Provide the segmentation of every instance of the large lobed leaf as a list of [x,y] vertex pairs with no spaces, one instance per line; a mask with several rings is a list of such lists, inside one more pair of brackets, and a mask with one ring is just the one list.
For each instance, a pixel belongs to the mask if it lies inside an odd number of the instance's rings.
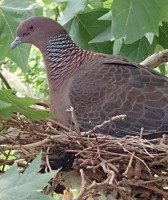
[[0,47],[1,51],[0,55],[0,59],[4,59],[6,57],[10,58],[12,60],[17,63],[17,64],[23,71],[27,71],[28,57],[29,57],[30,45],[26,45],[18,47],[15,51],[13,51],[9,48],[11,43],[14,39],[16,35],[16,29],[18,25],[22,20],[35,15],[42,15],[42,8],[39,7],[38,4],[34,3],[35,1],[26,0],[22,1],[18,0],[10,1],[12,0],[4,0],[0,6]]
[[52,197],[45,195],[41,193],[42,189],[47,185],[48,185],[48,181],[54,176],[55,176],[57,172],[53,172],[42,174],[38,173],[40,169],[41,161],[41,154],[36,157],[25,171],[23,174],[19,173],[17,165],[15,164],[5,173],[0,177],[0,200],[10,200],[14,199],[19,200],[55,200]]
[[[110,21],[102,20],[98,20],[98,18],[105,14],[108,10],[106,9],[101,9],[103,8],[99,9],[88,11],[81,13],[79,13],[70,21],[65,26],[73,40],[82,48],[87,49],[94,51],[108,53],[112,53],[111,42],[106,43],[106,41],[108,41],[111,39],[109,35],[111,32],[110,30],[106,30],[106,28],[110,25]],[[96,35],[102,34],[100,33],[104,32],[103,36],[104,40],[103,42],[96,39],[92,40],[94,38],[98,36]],[[108,34],[108,38],[106,37]]]
[[[80,12],[83,11],[84,11],[85,8],[87,4],[87,0],[77,0],[74,4],[74,0],[67,0],[67,4],[66,8],[63,12],[62,23],[67,23],[69,21]],[[63,3],[66,0],[62,0]],[[60,2],[60,1],[61,0],[57,1]]]
[[22,98],[18,97],[14,94],[12,90],[0,90],[0,119],[7,119],[11,118],[13,113],[16,112],[18,112],[22,114],[28,118],[32,120],[40,120],[45,119],[51,117],[51,113],[50,115],[48,112],[41,110],[34,109],[29,107],[30,106],[36,103],[40,100],[27,97]]
[[158,27],[160,22],[164,20],[168,20],[168,11],[167,13],[168,7],[167,0],[160,0],[162,1],[154,0],[139,0],[141,1],[133,0],[115,0],[113,1],[112,10],[112,31],[116,39],[123,38],[125,39],[125,43],[128,44],[132,43],[143,37],[146,33],[153,33],[158,36]]
[[157,43],[156,39],[153,40],[152,44],[150,44],[146,37],[144,37],[135,42],[130,44],[123,44],[121,48],[121,53],[120,53],[121,55],[126,57],[135,62],[138,63],[146,58],[149,54],[153,54],[153,53],[155,50]]

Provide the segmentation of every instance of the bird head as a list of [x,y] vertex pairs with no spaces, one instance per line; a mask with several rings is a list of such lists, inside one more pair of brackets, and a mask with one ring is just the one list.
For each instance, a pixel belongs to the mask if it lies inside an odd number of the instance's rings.
[[16,33],[16,37],[14,41],[11,44],[11,48],[13,49],[15,48],[22,43],[28,43],[32,44],[36,46],[41,50],[45,47],[48,41],[51,37],[56,36],[60,34],[65,31],[63,27],[55,21],[49,18],[45,17],[31,17],[24,21],[20,23],[20,24],[17,29]]

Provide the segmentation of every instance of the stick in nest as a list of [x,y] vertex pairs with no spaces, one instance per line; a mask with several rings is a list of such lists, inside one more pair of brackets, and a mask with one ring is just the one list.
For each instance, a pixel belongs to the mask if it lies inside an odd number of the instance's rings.
[[[110,178],[108,177],[104,182],[100,183],[96,183],[96,181],[93,181],[91,185],[87,186],[86,185],[85,175],[83,169],[80,169],[81,176],[82,182],[80,191],[79,195],[73,200],[80,200],[84,199],[84,197],[92,196],[94,192],[94,190],[99,190],[101,188],[104,186],[104,187],[108,187],[106,186],[110,184],[109,183]],[[95,191],[96,195],[98,193]]]
[[126,115],[119,115],[112,117],[108,120],[105,120],[102,124],[98,125],[97,125],[91,130],[85,133],[88,134],[89,134],[93,132],[96,132],[96,129],[101,128],[106,124],[111,122],[112,121],[118,120],[121,119],[121,120],[125,119]]
[[129,172],[132,167],[132,163],[135,153],[134,151],[130,158],[129,162],[125,171],[123,174],[123,176],[126,176]]
[[142,162],[147,169],[148,169],[148,170],[150,174],[150,169],[145,162],[145,161],[134,155],[132,155],[134,154],[125,148],[123,146],[119,141],[118,144],[122,147],[124,151],[129,153],[129,154],[134,156],[132,157],[134,157]]
[[[81,176],[82,182],[80,191],[79,195],[73,200],[79,200],[86,199],[88,197],[92,197],[90,196],[96,195],[100,192],[103,191],[107,191],[109,188],[111,192],[114,189],[120,193],[122,192],[124,195],[125,196],[126,194],[130,194],[130,189],[113,184],[113,180],[115,176],[109,176],[103,181],[99,183],[98,183],[95,181],[94,181],[88,186],[86,186],[85,173],[84,175],[83,169],[80,169]],[[104,165],[103,167],[106,172],[110,172],[109,171]]]
[[66,111],[71,112],[72,121],[74,124],[75,129],[77,134],[78,134],[80,141],[83,146],[85,146],[85,145],[84,141],[80,132],[79,124],[78,124],[74,110],[74,109],[71,105],[69,109],[66,109]]

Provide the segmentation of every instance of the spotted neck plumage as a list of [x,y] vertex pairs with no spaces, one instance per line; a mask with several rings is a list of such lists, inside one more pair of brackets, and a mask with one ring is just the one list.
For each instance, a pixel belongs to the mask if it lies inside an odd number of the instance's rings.
[[61,123],[65,124],[70,121],[70,114],[66,112],[66,109],[70,107],[71,104],[70,99],[69,93],[73,77],[79,68],[83,66],[82,64],[86,62],[92,56],[92,52],[87,51],[83,50],[74,43],[66,32],[51,38],[48,41],[45,53],[45,55],[43,51],[44,61],[45,59],[46,70],[48,78],[50,94],[50,97],[51,111],[58,114],[57,118]]
[[56,36],[49,39],[46,50],[46,62],[49,80],[50,83],[50,81],[54,81],[55,83],[55,87],[60,87],[60,86],[66,79],[68,77],[72,74],[79,68],[86,57],[86,54],[89,54],[90,52],[83,50],[74,43],[66,32]]

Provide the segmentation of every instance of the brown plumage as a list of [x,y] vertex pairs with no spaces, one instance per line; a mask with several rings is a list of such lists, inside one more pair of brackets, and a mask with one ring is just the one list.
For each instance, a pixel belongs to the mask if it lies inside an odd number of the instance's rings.
[[123,120],[121,119],[107,123],[96,131],[105,134],[110,134],[116,136],[123,136],[129,134],[138,135],[142,126],[144,129],[144,135],[148,137],[156,137],[168,130],[168,79],[161,75],[131,62],[123,58],[119,57],[86,51],[78,47],[71,39],[63,27],[53,20],[45,17],[34,17],[26,20],[20,24],[17,30],[17,37],[10,46],[14,49],[18,44],[25,43],[31,43],[40,49],[44,58],[49,85],[50,95],[51,110],[57,114],[57,119],[66,125],[70,123],[71,119],[70,113],[65,110],[71,105],[74,107],[76,118],[82,131],[87,131],[117,115],[125,114],[126,118]]

